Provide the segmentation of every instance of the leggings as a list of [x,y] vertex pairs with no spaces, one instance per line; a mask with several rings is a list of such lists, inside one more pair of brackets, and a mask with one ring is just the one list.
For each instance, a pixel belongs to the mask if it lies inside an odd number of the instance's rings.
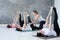
[[24,20],[21,20],[21,14],[19,14],[19,23],[21,27],[23,26],[24,22]]
[[[38,24],[40,24],[39,27],[35,26],[32,24],[30,24],[30,26],[34,32],[34,30],[39,30],[43,28],[43,24],[45,24],[45,21],[42,21]],[[29,15],[28,18],[28,22],[31,23],[31,19]]]
[[[60,31],[58,23],[58,17],[57,12],[55,6],[53,9],[55,15],[54,16],[54,30],[57,34],[58,37],[59,35],[59,29]],[[37,35],[38,37],[42,35],[43,36],[41,33],[37,33]]]
[[35,29],[36,30],[41,30],[43,28],[43,24],[45,24],[45,21],[41,21],[39,24],[39,27],[35,26],[32,24],[30,26],[34,32]]
[[[19,14],[19,23],[21,27],[23,27],[24,21],[25,20],[21,20],[21,14]],[[28,22],[31,23],[30,16],[28,16]],[[15,29],[18,31],[23,31],[18,28]]]
[[[24,20],[21,20],[21,14],[19,14],[19,25],[22,27],[24,23]],[[18,31],[23,31],[18,28],[15,29]]]
[[[19,16],[19,23],[21,26],[22,27],[23,27],[24,21],[25,20],[21,20],[21,14],[19,14],[20,18]],[[30,16],[28,16],[28,22],[31,23]]]
[[[33,29],[31,30],[38,30],[43,28],[43,24],[45,24],[45,21],[42,21],[38,24],[40,24],[39,27],[37,27],[32,24],[29,26]],[[21,20],[21,14],[19,14],[20,18],[19,16],[19,23],[21,27],[23,27],[24,21],[25,20]],[[28,22],[31,23],[31,19],[29,15],[28,18]]]
[[58,22],[58,17],[57,12],[55,7],[54,6],[53,10],[55,14],[54,17],[55,15],[54,20],[54,29],[56,32],[58,36],[59,34],[59,26],[57,20]]

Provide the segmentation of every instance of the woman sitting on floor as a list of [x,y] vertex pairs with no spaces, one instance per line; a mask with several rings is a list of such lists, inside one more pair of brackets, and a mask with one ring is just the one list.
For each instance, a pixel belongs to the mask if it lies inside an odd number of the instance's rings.
[[[39,30],[43,28],[43,24],[45,24],[45,19],[35,10],[34,9],[32,13],[34,17],[34,18],[33,22],[32,20],[30,26],[32,29],[33,30]],[[36,24],[37,20],[39,22],[39,26],[38,27],[32,24]]]

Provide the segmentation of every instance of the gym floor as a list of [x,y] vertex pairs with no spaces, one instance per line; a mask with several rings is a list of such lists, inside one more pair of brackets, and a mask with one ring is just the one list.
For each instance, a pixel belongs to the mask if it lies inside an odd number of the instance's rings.
[[0,40],[60,40],[60,37],[37,37],[35,36],[37,32],[38,31],[25,31],[19,32],[21,31],[16,31],[15,28],[6,28],[6,25],[4,24],[0,24]]

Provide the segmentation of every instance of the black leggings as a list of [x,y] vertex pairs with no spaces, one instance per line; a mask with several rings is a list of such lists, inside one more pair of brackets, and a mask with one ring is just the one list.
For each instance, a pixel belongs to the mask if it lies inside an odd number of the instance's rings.
[[[55,15],[54,16],[54,29],[57,34],[58,37],[59,35],[59,29],[60,31],[58,23],[58,17],[57,12],[55,6],[53,9]],[[37,33],[37,36],[41,36],[41,33]]]
[[59,34],[59,26],[57,20],[58,22],[58,17],[57,12],[55,7],[54,6],[53,10],[55,14],[54,17],[54,29],[56,32],[58,36]]
[[[43,28],[43,24],[45,24],[45,21],[42,21],[38,24],[40,24],[39,27],[35,26],[32,24],[30,26],[34,32],[34,30],[39,30]],[[29,15],[28,18],[28,22],[31,23],[31,20]]]
[[[43,24],[45,24],[45,21],[41,21],[39,27],[37,27],[32,24],[30,26],[34,32],[34,30],[39,30],[43,28]],[[28,18],[28,22],[31,23],[31,19],[29,15]]]
[[[21,26],[22,27],[24,23],[24,20],[21,20],[21,14],[19,14],[20,18],[19,16],[19,23]],[[28,16],[28,22],[31,23],[30,16]]]
[[[58,37],[59,35],[59,29],[60,31],[58,23],[58,17],[57,12],[55,6],[53,9],[55,15],[54,16],[54,29],[57,34]],[[40,36],[44,36],[40,33],[37,33],[38,38]]]
[[[23,27],[24,21],[25,20],[21,20],[21,14],[19,14],[19,21],[20,27]],[[23,31],[21,29],[17,28],[15,29],[18,31]]]
[[[55,7],[53,8],[54,14],[54,29],[57,34],[58,37],[59,35],[59,29],[60,31],[59,27],[58,22],[58,17],[57,12]],[[40,33],[37,33],[38,38],[40,36],[44,36]]]
[[[41,21],[39,27],[37,27],[32,24],[29,26],[33,29],[31,30],[38,30],[43,28],[43,24],[45,24],[45,21]],[[24,21],[25,20],[21,20],[21,14],[19,14],[20,18],[19,16],[19,23],[21,27],[23,27]],[[28,22],[31,23],[31,19],[29,15],[28,18]]]
[[[21,27],[23,27],[24,21],[25,20],[21,20],[21,14],[19,14],[19,23]],[[28,22],[31,23],[30,16],[28,16]],[[18,31],[23,31],[18,28],[15,29]]]
[[32,24],[30,25],[33,31],[36,30],[41,30],[43,28],[43,24],[45,24],[45,21],[42,21],[38,24],[40,24],[39,27],[37,27]]
[[23,26],[24,22],[24,20],[21,20],[21,14],[19,14],[19,23],[21,27]]

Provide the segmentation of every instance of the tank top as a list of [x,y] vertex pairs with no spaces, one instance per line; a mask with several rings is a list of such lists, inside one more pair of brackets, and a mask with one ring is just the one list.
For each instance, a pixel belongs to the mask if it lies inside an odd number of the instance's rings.
[[38,21],[45,21],[45,20],[41,15],[38,19]]

